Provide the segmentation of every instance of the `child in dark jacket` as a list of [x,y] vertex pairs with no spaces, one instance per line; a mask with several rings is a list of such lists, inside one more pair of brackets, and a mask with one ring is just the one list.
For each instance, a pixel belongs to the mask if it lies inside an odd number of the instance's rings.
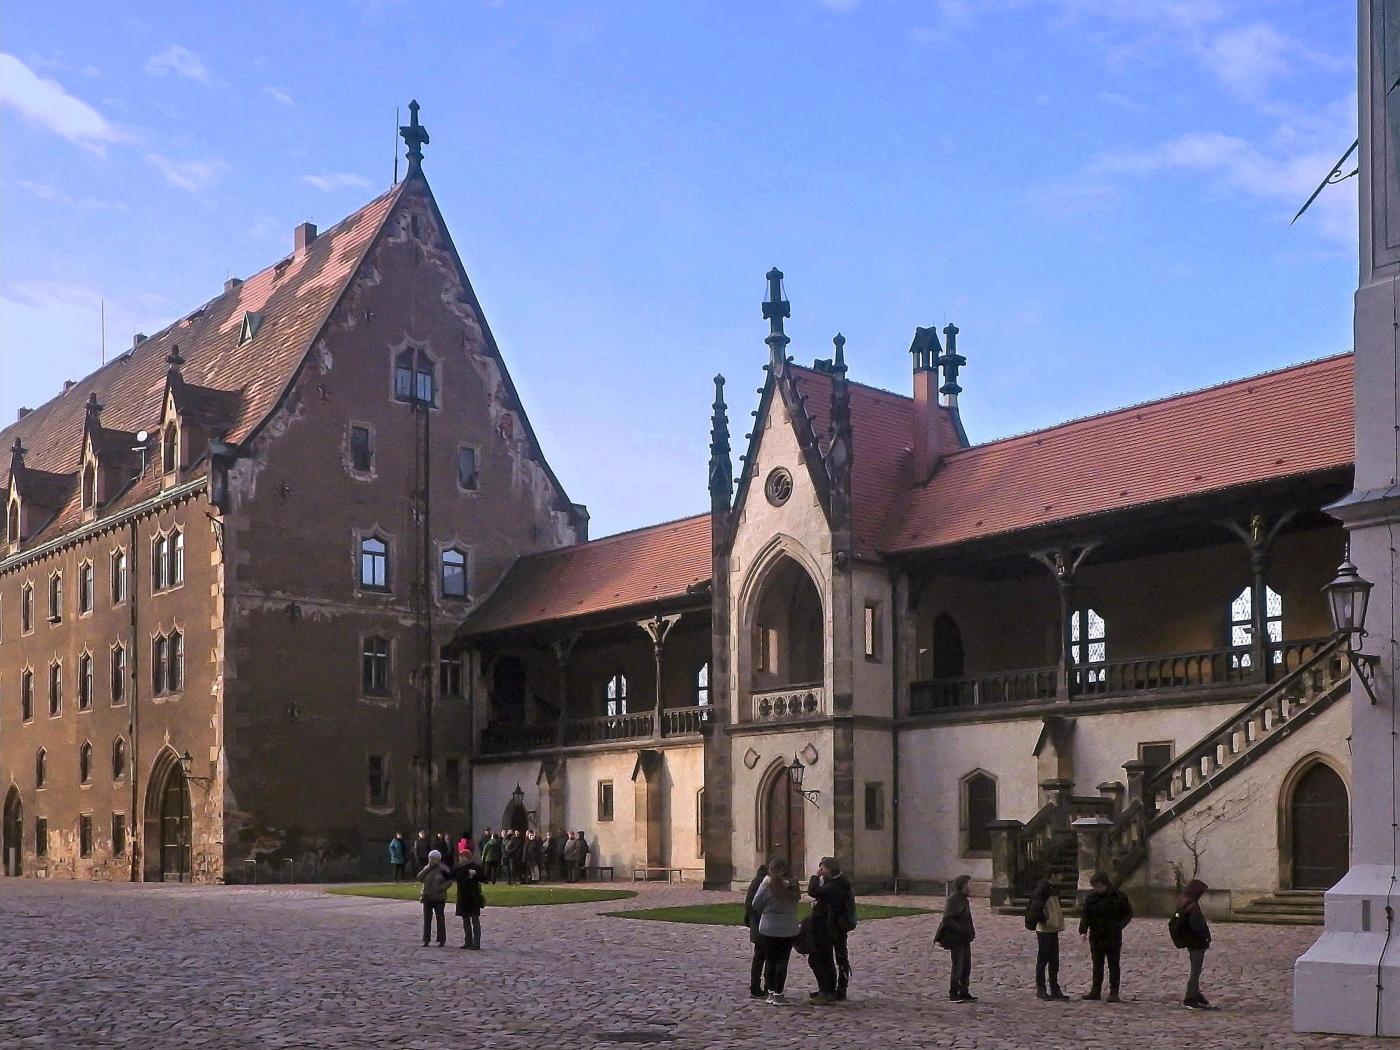
[[1211,944],[1211,932],[1200,905],[1200,899],[1208,889],[1207,885],[1199,879],[1193,879],[1186,886],[1176,908],[1182,920],[1182,938],[1190,960],[1190,969],[1183,1004],[1187,1009],[1215,1009],[1201,992],[1199,985],[1206,952]]
[[969,987],[971,967],[971,945],[976,935],[969,899],[970,875],[960,875],[954,880],[953,889],[946,902],[943,916],[935,936],[935,943],[950,952],[950,978],[949,997],[951,1002],[964,1003],[977,1002],[977,997],[970,994]]
[[1091,891],[1085,899],[1079,928],[1082,939],[1087,939],[1090,947],[1093,970],[1091,990],[1081,998],[1088,1000],[1099,1000],[1101,996],[1105,963],[1109,974],[1108,1002],[1119,1002],[1120,974],[1120,962],[1123,930],[1133,919],[1133,909],[1127,896],[1114,886],[1106,873],[1099,871],[1091,877]]

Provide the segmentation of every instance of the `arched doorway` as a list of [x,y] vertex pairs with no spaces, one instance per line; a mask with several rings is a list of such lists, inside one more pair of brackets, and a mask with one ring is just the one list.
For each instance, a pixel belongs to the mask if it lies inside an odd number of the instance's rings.
[[933,624],[931,644],[932,654],[932,677],[943,679],[955,679],[964,677],[965,661],[965,654],[961,632],[955,620],[945,611],[938,615]]
[[787,859],[794,877],[800,876],[803,870],[805,854],[805,801],[800,791],[793,787],[785,765],[780,764],[770,773],[764,799],[764,824],[765,833],[762,851],[762,862],[775,858]]
[[767,576],[752,615],[751,656],[752,688],[758,692],[797,685],[816,685],[823,681],[825,656],[822,600],[816,584],[806,570],[794,558],[783,556]]
[[3,863],[0,868],[6,876],[18,876],[22,874],[23,866],[23,806],[17,787],[11,785],[4,804],[3,821],[0,825],[0,859]]
[[191,805],[189,784],[177,755],[168,748],[163,751],[154,764],[147,794],[145,821],[146,830],[145,877],[147,881],[188,881],[192,870],[191,827]]
[[1346,787],[1340,775],[1328,765],[1320,761],[1307,768],[1295,783],[1290,804],[1292,889],[1329,889],[1345,875],[1349,866],[1349,804]]

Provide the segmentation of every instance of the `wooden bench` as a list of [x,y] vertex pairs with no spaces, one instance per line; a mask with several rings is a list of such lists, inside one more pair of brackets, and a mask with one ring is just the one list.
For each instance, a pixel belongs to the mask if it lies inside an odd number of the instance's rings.
[[611,882],[614,881],[614,866],[595,865],[584,868],[584,881],[602,881],[602,873],[607,872],[607,881]]
[[[649,881],[653,874],[664,875],[668,883],[675,881],[684,882],[684,869],[680,867],[650,866],[640,866],[634,868],[632,877],[634,882],[641,881]],[[671,875],[675,876],[674,881]]]

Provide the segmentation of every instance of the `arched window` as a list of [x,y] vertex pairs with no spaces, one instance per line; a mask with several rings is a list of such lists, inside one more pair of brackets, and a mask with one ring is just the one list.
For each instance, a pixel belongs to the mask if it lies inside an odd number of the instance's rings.
[[432,358],[422,350],[406,349],[395,357],[394,382],[394,397],[399,400],[428,404],[435,404],[436,370]]
[[167,692],[166,682],[167,664],[167,638],[163,635],[157,635],[152,641],[152,658],[151,662],[152,688],[153,695],[162,695]]
[[[1230,644],[1236,651],[1232,656],[1232,666],[1249,669],[1252,663],[1253,601],[1253,588],[1246,585],[1230,604]],[[1283,602],[1279,593],[1266,586],[1265,591],[1265,623],[1268,644],[1280,643],[1283,638]],[[1282,651],[1275,651],[1272,657],[1274,663],[1282,662]]]
[[113,606],[126,601],[127,581],[127,564],[125,550],[114,550],[111,556],[111,598]]
[[440,584],[442,596],[450,598],[465,598],[468,592],[467,585],[467,555],[456,547],[441,552],[441,571]]
[[41,747],[37,750],[35,761],[35,784],[36,788],[45,788],[47,779],[47,754],[45,749]]
[[90,710],[92,705],[93,683],[93,675],[92,658],[90,654],[85,652],[79,657],[78,672],[78,701],[80,710]]
[[162,438],[162,472],[168,475],[173,473],[177,470],[178,444],[178,433],[176,425],[172,422],[165,427]]
[[386,591],[389,589],[388,578],[387,543],[378,537],[372,536],[361,539],[360,550],[360,564],[359,581],[362,589]]
[[183,687],[184,656],[183,651],[183,637],[181,632],[173,631],[167,640],[167,687],[170,692],[179,692]]
[[80,747],[79,758],[79,764],[80,782],[85,784],[91,782],[92,766],[92,747],[90,743],[85,741]]
[[112,747],[112,774],[114,780],[121,780],[126,775],[127,765],[127,759],[126,744],[124,738],[118,736],[114,741]]
[[8,507],[7,520],[7,537],[9,543],[16,544],[22,540],[20,533],[20,506],[18,500],[11,500]]
[[127,671],[126,651],[123,645],[117,644],[111,649],[110,678],[111,702],[113,706],[121,706],[125,701],[125,686]]
[[26,582],[21,591],[20,613],[21,619],[21,631],[27,633],[33,629],[34,588],[32,584]]
[[985,772],[977,771],[964,778],[962,786],[964,853],[984,853],[991,851],[992,837],[990,824],[997,819],[997,787],[995,778]]
[[1102,682],[1105,678],[1105,671],[1100,667],[1094,667],[1106,661],[1106,620],[1091,607],[1075,611],[1072,617],[1070,627],[1070,638],[1073,663],[1085,669],[1079,672],[1081,684]]
[[80,568],[79,611],[81,615],[89,614],[93,611],[95,598],[94,571],[92,562],[85,562]]
[[164,590],[169,585],[170,575],[170,544],[169,537],[161,535],[154,538],[152,545],[152,559],[151,563],[153,592]]
[[696,674],[695,685],[696,706],[707,706],[711,703],[710,684],[710,664],[706,662],[701,665]]
[[82,508],[89,509],[94,508],[96,501],[96,472],[94,464],[90,462],[84,466],[82,478]]
[[49,596],[48,615],[51,623],[61,622],[63,610],[63,584],[61,572],[54,572],[49,579]]
[[175,586],[183,583],[184,569],[184,544],[182,532],[177,529],[169,535],[170,564],[169,585]]
[[62,664],[57,661],[51,664],[49,674],[49,717],[56,717],[60,715],[62,710]]
[[607,714],[611,716],[618,716],[627,714],[627,679],[623,673],[617,672],[609,679],[606,686]]
[[20,681],[20,695],[21,717],[23,722],[30,722],[33,717],[33,704],[34,694],[32,670],[26,668],[21,672]]

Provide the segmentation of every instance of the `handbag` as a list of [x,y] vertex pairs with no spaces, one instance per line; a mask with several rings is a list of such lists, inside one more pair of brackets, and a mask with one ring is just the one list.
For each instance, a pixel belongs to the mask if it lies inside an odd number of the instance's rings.
[[794,941],[794,949],[800,954],[806,956],[812,952],[814,945],[810,915],[800,922],[798,932]]

